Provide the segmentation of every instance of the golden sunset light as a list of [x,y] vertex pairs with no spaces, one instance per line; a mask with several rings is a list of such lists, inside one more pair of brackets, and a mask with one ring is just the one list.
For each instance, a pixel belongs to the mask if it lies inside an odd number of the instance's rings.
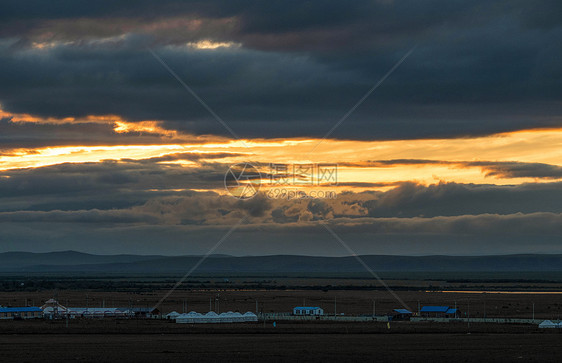
[[1,362],[57,361],[116,362],[172,361],[215,362],[354,362],[559,361],[562,351],[558,334],[562,324],[562,8],[560,0],[452,1],[448,0],[260,1],[205,0],[79,1],[1,0],[0,5],[0,341]]
[[[425,139],[382,141],[357,141],[309,139],[268,140],[264,139],[226,140],[220,143],[209,140],[200,143],[194,138],[188,143],[141,145],[81,146],[65,146],[5,151],[0,158],[1,170],[42,167],[65,163],[92,163],[111,160],[142,160],[177,155],[201,155],[197,163],[180,157],[174,160],[154,160],[158,163],[181,165],[188,168],[197,168],[200,162],[219,162],[227,165],[243,162],[254,162],[258,164],[290,164],[329,163],[338,165],[338,181],[344,185],[343,189],[388,189],[388,186],[361,187],[359,183],[391,183],[411,181],[427,185],[442,182],[508,185],[541,181],[538,177],[517,177],[501,175],[488,175],[485,162],[537,163],[562,166],[562,129],[524,130],[481,137],[446,139]],[[145,133],[158,135],[164,142],[168,138],[189,140],[191,136],[163,128],[161,122],[153,121],[134,123],[119,120],[114,122],[114,133]],[[206,154],[212,156],[217,153],[226,153],[219,158],[205,159]],[[98,117],[98,123],[112,117]],[[348,187],[355,182],[358,187]],[[318,144],[317,150],[310,152]]]

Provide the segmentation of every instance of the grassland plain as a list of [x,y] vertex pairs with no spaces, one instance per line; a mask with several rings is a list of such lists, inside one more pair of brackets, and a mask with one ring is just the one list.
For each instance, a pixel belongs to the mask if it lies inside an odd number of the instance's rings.
[[210,362],[271,361],[343,362],[366,361],[419,361],[446,362],[518,361],[559,362],[562,335],[555,332],[539,332],[523,334],[519,332],[474,332],[470,334],[463,332],[441,332],[409,333],[355,332],[355,328],[336,324],[328,329],[315,324],[304,327],[290,327],[286,329],[249,327],[236,331],[240,327],[212,327],[205,331],[193,331],[188,327],[183,327],[184,332],[169,333],[155,332],[139,333],[133,323],[129,333],[109,333],[94,329],[86,333],[49,333],[0,335],[0,349],[3,361],[94,361],[101,362],[112,361],[135,362],[176,361]]
[[[461,361],[470,362],[493,361],[559,361],[562,353],[562,333],[557,329],[538,329],[537,324],[520,324],[400,322],[387,323],[326,321],[298,322],[270,321],[257,323],[204,325],[176,324],[167,320],[117,319],[72,319],[66,320],[0,321],[0,353],[3,361],[121,361],[126,362],[183,361],[206,362],[229,361],[275,361],[349,362],[361,360],[370,361]],[[393,297],[370,280],[358,278],[250,277],[227,278],[199,276],[189,279],[159,306],[161,312],[206,311],[210,308],[220,311],[290,312],[297,305],[321,306],[329,314],[362,315],[384,315],[401,306]],[[457,306],[466,317],[469,310],[471,317],[532,318],[534,312],[537,323],[544,319],[559,320],[562,314],[562,296],[559,280],[540,276],[517,279],[501,276],[486,276],[478,278],[443,278],[421,276],[417,279],[392,279],[387,281],[413,312],[423,305],[442,305]],[[122,276],[101,277],[83,276],[72,279],[61,276],[10,276],[2,280],[4,288],[0,293],[0,304],[5,306],[40,305],[49,298],[55,297],[64,305],[76,307],[153,307],[176,280],[172,277]]]

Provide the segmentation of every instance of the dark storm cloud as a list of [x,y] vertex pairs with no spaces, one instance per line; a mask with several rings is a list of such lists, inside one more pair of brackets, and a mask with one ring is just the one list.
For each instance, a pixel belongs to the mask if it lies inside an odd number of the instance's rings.
[[122,159],[122,161],[128,161],[136,163],[149,163],[184,160],[187,161],[198,161],[202,159],[209,160],[216,159],[220,159],[230,157],[242,156],[245,154],[233,153],[215,153],[211,154],[207,153],[178,153],[174,154],[169,154],[164,156],[145,159],[135,160]]
[[558,179],[562,178],[562,167],[556,165],[552,165],[540,163],[505,162],[473,162],[471,163],[467,163],[468,166],[478,166],[482,167],[486,174],[486,176],[492,176],[500,178],[512,178],[529,177],[551,179]]
[[[163,137],[159,134],[146,132],[131,132],[115,133],[115,125],[111,122],[85,122],[75,123],[69,122],[65,123],[27,122],[13,122],[8,118],[0,118],[0,156],[4,153],[10,153],[10,149],[31,148],[39,148],[51,146],[76,146],[107,145],[171,143],[180,141],[171,137]],[[180,142],[185,143],[189,141],[184,137]]]
[[147,223],[154,223],[158,221],[154,216],[119,210],[103,210],[91,209],[93,210],[63,211],[57,210],[45,212],[46,211],[28,211],[8,212],[0,213],[0,218],[5,222],[24,222],[35,221],[33,222],[80,223],[107,224],[134,223],[144,222]]
[[443,183],[427,186],[423,186],[412,183],[406,183],[361,204],[369,211],[369,215],[375,217],[390,217],[394,216],[405,217],[423,216],[428,217],[436,216],[475,215],[484,213],[501,214],[545,212],[561,213],[561,209],[558,205],[562,200],[562,183],[530,184],[525,184],[514,186],[476,185],[452,183]]
[[202,163],[196,168],[187,168],[176,165],[164,165],[156,163],[124,161],[99,163],[67,164],[33,169],[8,171],[0,173],[0,210],[5,212],[34,211],[85,211],[122,210],[128,215],[137,212],[143,217],[150,214],[158,224],[226,224],[247,214],[252,223],[281,224],[330,219],[353,218],[408,218],[491,214],[504,215],[520,213],[562,213],[562,183],[537,183],[512,186],[480,185],[445,183],[426,186],[408,182],[395,183],[395,187],[387,191],[345,192],[339,194],[336,199],[290,200],[271,200],[261,195],[249,201],[240,201],[227,195],[220,196],[213,192],[196,192],[191,190],[218,190],[223,188],[224,173],[228,166],[219,162]]
[[0,172],[0,248],[6,250],[48,250],[70,248],[94,252],[115,253],[131,251],[178,253],[204,253],[210,242],[218,240],[230,226],[246,217],[247,221],[229,241],[233,246],[226,250],[233,254],[264,253],[311,253],[315,249],[327,254],[344,254],[329,236],[320,233],[319,221],[328,221],[342,238],[357,245],[363,253],[477,253],[502,253],[524,251],[553,251],[558,248],[553,237],[560,234],[562,206],[562,183],[526,184],[515,186],[476,185],[449,183],[426,186],[410,183],[401,183],[387,192],[343,192],[335,200],[271,200],[260,194],[250,201],[241,201],[226,195],[221,196],[213,192],[199,192],[188,189],[221,188],[226,165],[219,163],[203,163],[197,168],[189,169],[174,165],[164,165],[144,160],[60,165],[33,169]]
[[501,162],[481,161],[477,162],[417,159],[390,159],[388,160],[383,160],[359,162],[350,162],[338,163],[339,166],[360,167],[387,167],[409,165],[416,165],[420,166],[427,165],[441,165],[454,166],[462,168],[475,167],[480,167],[486,176],[501,178],[528,178],[551,179],[558,179],[562,178],[562,166],[540,163],[512,162]]
[[[490,215],[425,218],[381,218],[353,220],[332,220],[331,226],[358,254],[436,254],[471,255],[521,253],[560,253],[559,235],[562,224],[562,214],[535,213],[533,214]],[[30,221],[24,223],[12,221],[16,216],[3,216],[0,212],[0,226],[4,232],[0,235],[0,250],[21,250],[44,251],[76,249],[94,253],[129,253],[132,249],[137,253],[183,254],[205,254],[239,219],[235,220],[229,225],[156,225],[133,223],[123,224],[125,216],[108,213],[100,218],[105,221],[113,219],[119,222],[100,225],[89,223],[60,223]],[[220,247],[219,252],[235,255],[292,254],[327,255],[346,255],[347,251],[316,222],[305,224],[250,224],[239,227]],[[75,221],[80,217],[64,216],[63,218]],[[60,218],[62,213],[52,213]]]
[[[538,4],[524,1],[476,2],[448,1],[361,1],[350,3],[332,1],[282,2],[207,1],[203,2],[139,2],[133,7],[127,2],[102,2],[95,6],[77,1],[58,6],[25,2],[3,2],[1,38],[0,102],[7,111],[59,117],[93,114],[116,114],[132,120],[164,119],[170,127],[200,133],[227,133],[150,55],[145,48],[148,44],[242,136],[278,137],[283,136],[321,136],[402,56],[417,42],[419,48],[346,123],[350,126],[336,130],[333,137],[368,139],[463,136],[535,127],[561,126],[560,105],[562,68],[559,61],[562,55],[558,40],[562,35],[560,4],[554,1],[543,1]],[[242,47],[195,52],[184,44],[204,39],[238,43]],[[30,48],[35,42],[53,45],[42,50]]]
[[120,209],[145,204],[149,199],[171,196],[182,196],[191,195],[190,188],[200,189],[219,188],[223,187],[224,172],[228,168],[220,164],[202,164],[197,168],[184,168],[178,165],[164,165],[153,163],[126,161],[120,162],[108,161],[99,163],[64,164],[40,168],[15,170],[0,172],[0,211],[14,211],[23,210],[30,211],[112,209]]

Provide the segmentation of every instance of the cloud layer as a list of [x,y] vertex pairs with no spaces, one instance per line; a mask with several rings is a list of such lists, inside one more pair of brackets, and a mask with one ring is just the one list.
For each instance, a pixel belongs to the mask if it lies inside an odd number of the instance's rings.
[[[75,117],[112,114],[131,120],[165,120],[170,128],[201,134],[228,134],[146,50],[150,47],[243,137],[270,137],[321,136],[414,45],[419,45],[414,53],[348,121],[350,127],[340,128],[332,135],[339,138],[380,139],[479,135],[519,129],[560,126],[561,66],[562,49],[557,41],[562,35],[562,21],[551,14],[560,13],[560,4],[552,0],[532,5],[525,1],[475,2],[428,1],[358,1],[351,4],[331,1],[249,3],[226,1],[185,2],[163,1],[156,7],[140,1],[133,11],[127,3],[118,1],[92,8],[84,3],[71,1],[61,7],[47,9],[41,2],[5,2],[0,31],[0,102],[7,111],[47,117]],[[191,45],[201,43],[218,45],[198,48]]]
[[[367,253],[419,254],[459,253],[472,254],[517,252],[525,249],[529,252],[560,251],[553,242],[562,231],[562,183],[524,184],[515,186],[478,185],[447,183],[425,186],[409,182],[401,183],[387,191],[343,192],[335,200],[271,200],[261,194],[248,201],[240,201],[228,195],[219,195],[212,191],[193,191],[221,187],[220,166],[211,164],[194,169],[150,163],[124,162],[106,162],[87,164],[70,164],[34,169],[4,172],[9,178],[0,178],[0,223],[3,229],[2,245],[4,249],[24,248],[79,249],[94,252],[126,252],[132,240],[145,253],[203,252],[229,228],[246,216],[246,222],[240,228],[227,251],[237,255],[268,253],[309,253],[314,247],[329,255],[346,254],[336,245],[329,243],[330,237],[319,224],[327,222],[344,238]],[[509,244],[501,243],[483,246],[483,241],[505,240],[509,237]],[[45,228],[47,232],[37,245],[37,231]],[[305,238],[308,245],[302,250],[297,242]],[[85,236],[90,242],[85,246],[80,236]],[[449,245],[454,241],[462,241],[456,246]]]
[[[242,218],[246,218],[221,252],[236,254],[292,253],[337,255],[345,253],[320,224],[327,223],[361,253],[423,254],[473,254],[531,252],[559,252],[562,221],[562,46],[562,4],[555,0],[447,1],[443,0],[267,1],[208,0],[204,1],[120,1],[5,1],[0,6],[0,250],[33,250],[74,249],[91,252],[203,253]],[[223,177],[230,164],[248,161],[263,165],[270,163],[338,163],[337,199],[288,200],[267,198],[265,193],[243,202],[225,194]],[[385,81],[363,102],[356,104],[382,77]],[[385,79],[384,75],[412,49],[411,55]],[[325,139],[321,139],[340,119],[345,120]],[[236,141],[230,130],[245,140]]]

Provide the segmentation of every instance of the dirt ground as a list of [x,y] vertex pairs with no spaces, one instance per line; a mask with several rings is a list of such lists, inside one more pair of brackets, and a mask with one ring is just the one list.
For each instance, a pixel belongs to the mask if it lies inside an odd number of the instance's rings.
[[376,361],[410,361],[443,362],[522,361],[553,362],[558,361],[562,353],[561,334],[376,334],[218,334],[125,334],[18,335],[0,336],[0,349],[2,361],[91,361],[104,362],[108,361],[137,362],[176,361],[210,362],[243,361],[276,362],[281,361],[337,362]]
[[[522,324],[432,323],[392,322],[389,330],[386,323],[298,322],[256,323],[230,324],[176,324],[171,321],[159,320],[76,319],[66,320],[0,321],[0,361],[98,361],[149,362],[164,361],[224,362],[229,361],[304,361],[319,362],[392,361],[471,362],[494,361],[559,361],[562,353],[562,332],[558,329],[539,329],[536,325]],[[327,314],[333,314],[337,302],[337,313],[349,315],[372,315],[374,304],[378,315],[382,315],[401,305],[388,292],[367,290],[234,290],[222,289],[189,290],[181,289],[173,292],[159,307],[163,312],[184,311],[255,311],[257,303],[260,312],[289,312],[296,305],[313,305],[323,307]],[[531,293],[467,293],[410,291],[396,291],[399,297],[415,312],[418,305],[455,305],[472,316],[531,318],[534,302],[536,319],[559,319],[562,312],[562,295]],[[170,290],[160,289],[148,291],[57,290],[0,292],[0,305],[38,305],[55,296],[64,306],[149,307],[154,305]]]
[[[74,319],[66,320],[0,321],[0,361],[117,361],[130,362],[179,361],[209,362],[242,361],[306,361],[319,362],[392,361],[471,362],[494,361],[559,361],[562,354],[562,332],[558,329],[546,330],[530,324],[432,323],[392,322],[389,330],[387,323],[300,322],[267,322],[235,324],[178,324],[164,320]],[[387,291],[374,289],[356,280],[357,288],[331,288],[322,281],[308,279],[300,287],[294,279],[291,288],[255,289],[253,284],[239,288],[182,286],[167,296],[158,307],[161,312],[216,311],[290,312],[294,306],[321,306],[327,314],[364,315],[385,315],[403,305]],[[533,310],[538,321],[545,319],[559,320],[562,316],[562,294],[554,293],[561,290],[555,283],[548,286],[514,286],[528,291],[517,293],[447,292],[425,291],[409,285],[411,281],[395,282],[395,292],[410,310],[417,312],[420,305],[446,305],[459,308],[465,316],[477,317],[532,318]],[[143,283],[132,288],[59,288],[30,291],[0,291],[0,306],[40,306],[54,296],[61,304],[72,307],[153,307],[168,293],[171,282]],[[541,293],[531,291],[546,288],[551,292]]]

